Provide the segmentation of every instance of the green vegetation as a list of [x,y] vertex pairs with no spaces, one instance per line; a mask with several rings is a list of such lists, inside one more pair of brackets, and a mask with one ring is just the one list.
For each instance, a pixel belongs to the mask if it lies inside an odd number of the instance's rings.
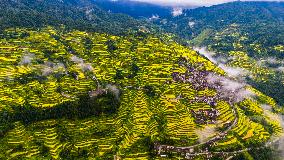
[[[281,117],[277,114],[284,111],[278,104],[283,104],[283,75],[279,69],[283,58],[283,3],[276,4],[265,2],[237,2],[185,11],[182,16],[158,19],[154,22],[172,34],[162,32],[158,27],[141,20],[136,20],[126,15],[110,13],[99,8],[90,0],[19,0],[15,1],[4,0],[0,2],[0,153],[0,159],[156,159],[180,159],[184,158],[201,159],[266,159],[278,153],[270,146],[283,132]],[[238,82],[238,77],[228,77],[225,71],[196,52],[184,46],[185,42],[194,46],[206,46],[208,50],[216,52],[216,57],[225,58],[227,66],[244,69],[250,86]],[[270,61],[262,62],[263,58],[275,57]]]
[[138,29],[142,26],[148,26],[146,22],[141,22],[123,14],[113,14],[103,10],[97,7],[92,0],[25,0],[9,1],[11,0],[1,0],[0,5],[0,14],[1,18],[0,23],[0,31],[12,27],[19,27],[32,28],[36,29],[40,27],[44,27],[50,25],[59,28],[63,25],[67,29],[77,29],[86,31],[92,31],[104,33],[110,33],[114,35],[119,35],[123,34],[129,30],[134,29],[134,30]]
[[[178,79],[176,75],[191,77],[195,74],[217,74],[221,76],[226,76],[224,71],[193,51],[172,41],[172,37],[165,34],[159,38],[143,32],[131,32],[124,36],[119,36],[74,30],[56,29],[52,27],[47,27],[36,30],[23,28],[6,29],[1,35],[0,50],[1,71],[0,84],[0,111],[1,115],[0,124],[1,129],[0,140],[0,159],[84,159],[89,158],[110,159],[114,157],[126,159],[145,159],[158,158],[157,144],[184,147],[195,145],[195,152],[200,153],[205,147],[211,152],[231,152],[262,145],[269,141],[271,137],[281,134],[282,130],[279,121],[273,119],[273,111],[262,110],[260,104],[268,104],[277,109],[276,101],[253,88],[249,88],[256,94],[256,98],[248,97],[242,101],[234,103],[221,98],[214,104],[198,101],[202,97],[215,97],[219,94],[213,86],[201,87],[205,82],[199,82],[197,77],[196,82],[192,82]],[[201,118],[206,117],[207,111],[219,111],[215,121],[207,119],[205,123],[199,121],[196,113],[205,111]],[[179,152],[169,151],[162,151],[169,157],[184,157]],[[214,144],[207,144],[208,139],[218,136],[222,138],[214,140]],[[262,121],[255,121],[256,116],[262,117]],[[203,136],[213,129],[209,137]],[[206,158],[201,155],[194,158]],[[228,153],[229,157],[235,153]]]
[[[283,21],[284,11],[284,3],[282,2],[277,3],[265,2],[233,2],[207,7],[202,7],[190,10],[184,10],[184,14],[177,17],[167,17],[154,22],[159,25],[167,31],[178,35],[187,40],[189,45],[205,47],[209,50],[217,53],[216,58],[229,60],[228,65],[234,67],[242,68],[248,71],[248,75],[253,75],[249,79],[250,84],[276,100],[279,105],[283,106],[284,102],[282,97],[284,89],[283,78],[283,64],[284,52],[283,48],[284,36],[284,25]],[[168,23],[162,23],[166,19]],[[233,62],[229,61],[234,58]]]

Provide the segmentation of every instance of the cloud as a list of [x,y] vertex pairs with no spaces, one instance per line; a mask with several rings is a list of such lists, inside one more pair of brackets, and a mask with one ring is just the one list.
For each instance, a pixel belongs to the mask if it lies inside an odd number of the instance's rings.
[[189,21],[188,24],[189,27],[192,28],[195,26],[195,22],[193,21]]
[[159,19],[160,18],[159,15],[151,15],[153,16],[149,18],[150,21],[154,21]]
[[233,58],[231,57],[229,57],[227,58],[219,56],[220,57],[216,57],[217,54],[214,52],[209,51],[204,47],[198,48],[200,47],[193,47],[194,50],[198,52],[202,55],[209,59],[210,61],[217,65],[227,73],[229,77],[237,78],[239,79],[244,77],[248,75],[249,75],[249,71],[246,70],[242,68],[238,67],[231,67],[226,65],[227,62]]
[[240,89],[242,89],[245,85],[246,84],[242,83],[228,79],[224,77],[221,77],[220,80],[221,83],[223,88],[222,89],[229,92],[235,92]]
[[223,64],[221,64],[217,65],[224,70],[228,75],[228,76],[236,78],[243,78],[243,77],[248,75],[249,73],[248,71],[242,68],[238,67],[230,67]]
[[44,66],[41,71],[43,76],[47,76],[53,73],[53,69],[52,68],[48,66]]
[[266,60],[267,63],[274,64],[278,63],[278,60],[274,57],[268,57]]
[[[272,138],[271,140],[268,144],[268,146],[270,146],[278,152],[273,153],[273,157],[277,157],[279,159],[284,159],[284,136],[282,133],[279,138],[278,136]],[[273,121],[279,123],[283,129],[284,127],[284,117],[283,115],[274,113],[271,106],[266,104],[262,104],[261,106],[264,112],[264,116],[268,118],[269,120],[273,122]]]
[[206,78],[207,82],[213,86],[220,85],[220,88],[217,88],[217,91],[223,96],[221,97],[226,97],[231,99],[233,103],[237,103],[242,101],[247,98],[251,98],[255,97],[255,93],[254,93],[246,88],[247,84],[243,82],[236,81],[222,76],[217,75],[213,73],[210,73]]
[[193,47],[194,50],[198,52],[202,55],[209,59],[210,61],[216,64],[218,63],[217,59],[213,57],[217,54],[216,53],[208,51],[205,47],[200,47],[202,48],[197,47]]
[[284,66],[281,66],[277,68],[277,71],[283,72],[284,74]]
[[117,86],[109,84],[107,84],[106,87],[107,90],[116,97],[117,100],[119,100],[120,91],[117,87]]
[[92,72],[93,70],[93,69],[92,65],[88,63],[84,63],[84,60],[83,59],[76,56],[72,56],[70,59],[72,62],[77,63],[78,67],[79,67],[83,70],[82,71],[86,72],[84,71],[88,71]]
[[257,65],[266,66],[271,66],[269,65],[277,66],[283,64],[284,64],[281,60],[274,57],[266,57],[268,58],[260,59],[257,63],[259,64]]
[[92,68],[91,64],[87,63],[81,63],[77,65],[82,69],[83,72],[89,71],[92,72],[93,70],[93,66]]
[[[192,7],[205,6],[209,6],[219,4],[230,2],[236,1],[238,0],[133,0],[131,1],[136,1],[149,3],[156,4],[164,6],[177,6]],[[263,1],[261,0],[241,0],[244,1]],[[268,1],[284,1],[282,0],[265,0]]]
[[236,101],[234,102],[240,102],[247,98],[252,98],[256,96],[256,94],[249,90],[245,88],[241,88],[241,89],[237,91],[239,92],[237,92],[234,100]]
[[66,72],[66,68],[64,64],[62,63],[44,62],[46,63],[42,65],[41,68],[42,68],[41,71],[43,76],[48,76],[54,73],[62,73]]
[[179,16],[183,14],[183,9],[179,7],[175,7],[177,8],[173,8],[172,13],[172,14],[174,17]]
[[26,65],[30,64],[35,56],[36,55],[26,52],[25,53],[22,58],[19,64],[22,65]]
[[261,104],[261,108],[264,110],[272,111],[272,107],[269,105],[265,104]]
[[70,60],[75,63],[83,63],[83,59],[76,56],[72,56]]

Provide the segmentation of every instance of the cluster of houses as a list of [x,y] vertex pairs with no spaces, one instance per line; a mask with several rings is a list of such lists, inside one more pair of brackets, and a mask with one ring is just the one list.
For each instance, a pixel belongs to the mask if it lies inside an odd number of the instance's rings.
[[195,123],[200,124],[215,124],[217,120],[217,118],[220,114],[217,109],[212,108],[210,109],[202,109],[195,111],[197,110],[191,110],[191,113],[195,119]]

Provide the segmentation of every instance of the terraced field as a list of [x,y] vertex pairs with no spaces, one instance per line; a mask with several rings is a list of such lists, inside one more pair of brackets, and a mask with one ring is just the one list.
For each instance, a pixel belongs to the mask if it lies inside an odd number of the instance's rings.
[[[279,105],[283,106],[283,102],[281,98],[284,90],[282,61],[283,57],[283,42],[282,37],[278,39],[275,37],[268,38],[271,34],[265,34],[261,31],[262,35],[266,37],[259,41],[255,39],[259,36],[252,37],[252,34],[258,33],[258,31],[253,32],[251,31],[242,31],[242,25],[235,23],[233,23],[220,30],[210,34],[210,39],[209,37],[203,42],[202,46],[204,46],[213,53],[216,55],[212,55],[217,63],[225,64],[231,68],[226,68],[228,69],[234,68],[242,72],[234,76],[245,77],[249,84],[266,94],[270,96],[276,100]],[[271,43],[260,42],[265,39],[266,42],[275,42]],[[280,26],[275,28],[281,28]],[[281,33],[276,35],[282,35]],[[195,44],[200,46],[201,44]]]
[[[225,78],[226,74],[223,70],[199,55],[195,52],[172,41],[170,36],[164,35],[161,39],[142,32],[132,33],[122,37],[103,34],[74,31],[57,30],[51,27],[47,27],[37,31],[22,28],[6,30],[1,39],[0,46],[1,75],[0,80],[0,102],[1,120],[0,159],[30,159],[95,159],[150,159],[164,157],[171,159],[185,157],[206,159],[218,155],[226,158],[247,151],[251,144],[262,145],[283,133],[278,119],[273,119],[274,110],[262,109],[262,105],[269,105],[276,110],[277,106],[274,100],[249,86],[245,86],[254,94],[243,98],[239,101],[233,101],[235,95],[220,89],[225,86],[218,80],[213,83],[209,80],[210,74]],[[203,154],[205,149],[209,154]]]

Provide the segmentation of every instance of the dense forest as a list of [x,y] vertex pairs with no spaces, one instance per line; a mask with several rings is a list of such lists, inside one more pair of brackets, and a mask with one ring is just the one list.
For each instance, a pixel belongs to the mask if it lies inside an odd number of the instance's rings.
[[107,11],[110,11],[114,13],[121,13],[129,15],[135,18],[150,18],[154,16],[158,16],[159,18],[163,17],[167,17],[171,16],[172,13],[171,12],[172,8],[170,7],[162,6],[146,3],[141,2],[137,1],[121,0],[117,1],[105,0],[97,0],[93,2],[99,7]]
[[45,26],[50,25],[59,27],[62,25],[68,29],[76,29],[92,31],[101,32],[105,32],[117,35],[118,34],[122,34],[126,32],[130,29],[138,29],[142,26],[147,25],[143,22],[137,21],[129,16],[122,14],[112,14],[99,8],[90,0],[84,0],[80,1],[76,0],[46,0],[42,1],[38,0],[19,0],[15,1],[7,0],[2,0],[0,3],[0,18],[1,16],[0,25],[0,29],[2,30],[6,28],[13,27],[31,27],[36,28]]

